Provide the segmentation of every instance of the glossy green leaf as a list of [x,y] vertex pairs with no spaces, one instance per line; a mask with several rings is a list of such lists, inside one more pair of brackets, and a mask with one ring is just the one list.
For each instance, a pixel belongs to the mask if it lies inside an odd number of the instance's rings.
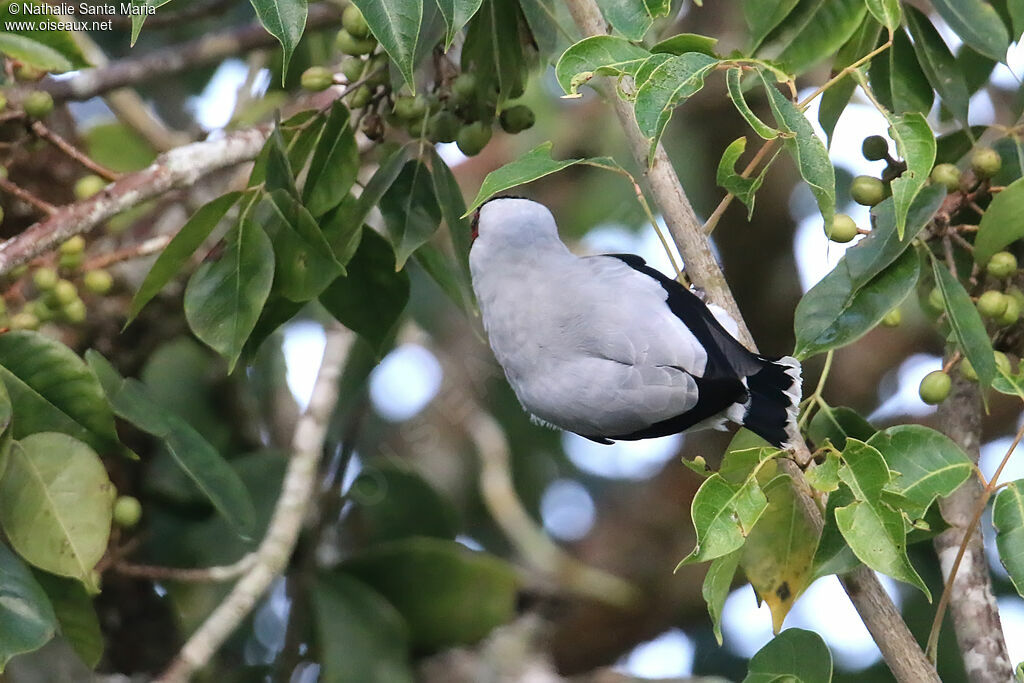
[[221,196],[200,208],[181,228],[159,255],[133,298],[127,317],[126,326],[132,322],[141,310],[188,262],[194,253],[208,237],[226,214],[242,195],[238,192],[232,192]]
[[229,370],[233,370],[247,338],[252,331],[271,289],[274,273],[274,256],[273,247],[267,235],[253,220],[245,218],[228,235],[223,253],[218,261],[201,265],[190,279],[184,294],[184,310],[189,326],[199,339],[229,360]]
[[[844,112],[856,88],[856,83],[853,78],[847,75],[824,92],[820,101],[818,117],[819,122],[826,135],[830,147],[835,127],[840,117]],[[867,16],[851,37],[839,50],[833,63],[832,72],[837,73],[859,60],[875,47],[881,27],[871,16]]]
[[867,12],[864,0],[829,0],[821,3],[803,29],[795,36],[780,37],[782,45],[781,51],[771,51],[764,56],[771,56],[788,71],[799,75],[823,60],[835,54],[854,34],[861,25]]
[[679,55],[689,52],[699,52],[712,57],[718,57],[715,50],[719,39],[713,37],[690,33],[680,33],[657,43],[650,48],[650,53],[661,53]]
[[254,533],[256,524],[254,505],[246,487],[224,458],[186,421],[154,401],[145,385],[133,378],[123,379],[113,366],[97,352],[91,350],[86,353],[89,364],[102,384],[104,390],[118,416],[146,432],[162,440],[170,455],[216,509],[240,536],[248,538]]
[[807,470],[805,474],[805,478],[808,484],[818,491],[825,493],[830,493],[836,490],[839,485],[839,478],[838,474],[841,461],[838,455],[831,451],[827,453],[823,462],[812,469]]
[[303,202],[313,217],[319,217],[340,203],[352,187],[359,169],[359,157],[348,109],[337,99],[331,109],[313,154],[303,189]]
[[354,4],[361,10],[373,34],[398,68],[409,87],[415,90],[413,71],[417,41],[420,33],[424,9],[424,0],[353,0]]
[[39,649],[53,637],[57,627],[57,620],[48,597],[31,572],[17,556],[8,549],[6,545],[0,543],[0,595],[4,596],[0,603],[0,673],[13,656]]
[[312,587],[310,600],[314,613],[317,638],[321,660],[320,680],[324,683],[413,683],[414,677],[411,666],[408,630],[401,615],[386,599],[363,583],[340,572],[321,575]]
[[966,82],[955,58],[938,32],[924,13],[912,6],[906,8],[906,23],[914,42],[913,47],[920,65],[930,84],[939,94],[943,103],[953,116],[963,124],[967,124],[969,95]]
[[835,511],[854,502],[853,494],[846,485],[840,484],[838,488],[829,494],[824,519],[824,525],[814,561],[814,579],[833,574],[844,574],[860,566],[860,562],[849,547],[838,527],[835,517]]
[[866,0],[867,7],[876,20],[890,31],[894,31],[899,27],[902,15],[901,8],[899,0]]
[[742,4],[744,16],[750,32],[750,45],[748,53],[752,53],[759,46],[766,36],[782,22],[793,10],[800,0],[743,0]]
[[430,239],[439,227],[441,220],[441,210],[436,197],[430,171],[422,161],[414,160],[407,163],[381,200],[379,206],[388,232],[395,249],[396,269],[403,268],[408,257],[420,246]]
[[287,146],[279,126],[276,124],[264,146],[267,152],[264,184],[267,191],[284,190],[294,197],[298,198],[295,175],[287,155]]
[[888,52],[890,81],[893,109],[895,113],[919,112],[925,116],[930,111],[935,98],[932,87],[918,61],[917,55],[904,30],[901,29],[894,34],[893,43]]
[[10,331],[0,335],[0,378],[5,386],[16,416],[12,428],[13,438],[18,439],[37,432],[59,431],[84,441],[105,454],[119,448],[112,412],[95,377],[84,363],[72,350],[48,336],[32,331]]
[[995,8],[984,0],[933,0],[932,6],[958,36],[969,46],[978,52],[1000,62],[1005,62],[1006,52],[1010,42],[1010,37],[1006,27]]
[[413,648],[424,652],[477,642],[496,626],[506,622],[515,615],[518,579],[515,572],[508,564],[486,553],[471,551],[452,541],[428,538],[411,538],[375,546],[340,565],[339,570],[362,581],[381,594],[398,609],[408,624]]
[[954,339],[977,373],[980,385],[984,389],[990,386],[997,373],[992,345],[979,312],[962,285],[949,271],[946,265],[933,258],[932,267],[934,276],[945,303],[946,316],[951,328]]
[[477,314],[471,287],[471,281],[463,272],[459,264],[443,248],[439,246],[437,236],[433,240],[420,246],[413,255],[414,260],[437,285],[452,302],[456,305],[470,318]]
[[957,444],[941,433],[920,425],[898,425],[878,432],[868,440],[868,444],[879,451],[894,474],[890,487],[912,504],[913,508],[902,508],[911,519],[921,518],[936,497],[947,497],[972,475],[973,465]]
[[304,31],[307,17],[307,0],[250,0],[260,22],[268,32],[276,38],[281,45],[283,54],[282,79],[283,84],[290,60]]
[[373,230],[364,227],[358,249],[348,265],[348,274],[336,280],[321,295],[319,300],[338,321],[364,338],[380,355],[392,336],[400,316],[409,298],[409,277],[405,271],[396,271],[394,252],[389,242]]
[[0,468],[2,468],[2,463],[4,443],[3,437],[9,436],[7,431],[11,424],[13,413],[13,406],[8,392],[2,381],[0,381]]
[[868,443],[849,437],[842,453],[844,464],[840,471],[840,478],[850,488],[856,500],[864,501],[874,504],[880,502],[883,489],[889,484],[893,476],[884,458],[878,450]]
[[713,560],[709,566],[702,587],[702,595],[707,605],[717,643],[721,646],[723,641],[721,630],[721,619],[724,603],[731,590],[732,583],[739,562],[741,551],[738,550]]
[[739,428],[730,442],[723,456],[718,473],[726,482],[736,485],[740,485],[753,475],[757,476],[759,483],[767,483],[774,475],[770,468],[761,466],[764,462],[777,456],[782,452],[771,445],[761,437],[746,428]]
[[652,55],[649,51],[622,38],[611,36],[592,36],[572,45],[560,56],[555,67],[555,76],[560,86],[568,95],[575,95],[579,86],[594,76],[604,75],[617,76],[624,74],[634,75],[642,62]]
[[523,47],[529,39],[521,35],[519,27],[520,18],[519,3],[514,0],[484,0],[479,11],[469,23],[461,57],[461,71],[474,73],[479,82],[496,86],[498,103],[521,96],[524,91],[528,69]]
[[905,228],[907,215],[914,199],[926,184],[935,160],[936,150],[935,136],[922,113],[912,112],[891,118],[890,135],[896,143],[899,156],[907,162],[907,169],[902,175],[891,182],[892,193],[895,206],[897,235],[902,238]]
[[92,598],[80,582],[38,571],[33,574],[43,589],[55,613],[61,635],[67,640],[78,655],[89,668],[94,669],[98,665],[104,651],[104,640]]
[[733,68],[728,70],[726,79],[729,96],[737,110],[744,118],[751,127],[762,139],[769,140],[778,137],[781,132],[763,122],[750,108],[743,93],[741,81],[743,72],[741,68]]
[[446,25],[445,42],[445,51],[450,48],[457,33],[464,27],[480,8],[483,0],[436,0]]
[[980,221],[974,245],[974,258],[979,265],[984,265],[993,255],[1015,241],[1024,237],[1024,221],[1019,220],[1024,213],[1024,178],[1015,181],[993,197]]
[[603,15],[612,27],[628,39],[632,41],[640,41],[654,22],[642,0],[596,0]]
[[0,54],[6,55],[30,66],[37,69],[58,73],[62,73],[73,70],[71,63],[65,56],[56,50],[27,36],[5,31],[4,33],[0,33]]
[[634,105],[637,123],[642,134],[651,141],[649,162],[653,162],[653,154],[671,117],[673,110],[699,91],[703,87],[705,77],[719,64],[718,60],[701,53],[687,53],[669,59],[653,70],[649,76],[638,88]]
[[635,70],[635,74],[633,74],[634,90],[642,86],[650,77],[653,72],[662,65],[673,58],[673,55],[666,53],[659,53],[648,56]]
[[777,88],[770,84],[763,73],[759,74],[763,85],[768,95],[769,102],[779,128],[794,135],[785,139],[785,147],[795,161],[802,177],[816,198],[827,232],[835,215],[835,174],[825,146],[815,133],[810,123],[796,106],[782,95]]
[[347,522],[366,546],[413,536],[454,539],[460,528],[457,512],[453,504],[421,476],[407,466],[400,467],[383,458],[368,460],[349,490],[348,497],[353,503]]
[[846,261],[842,259],[832,271],[806,293],[797,306],[794,323],[797,341],[794,355],[801,359],[852,343],[869,331],[913,290],[919,276],[919,260],[914,252],[905,252],[902,256],[863,286],[856,286],[850,274]]
[[996,543],[1000,559],[1018,593],[1024,597],[1024,480],[1015,480],[1000,490],[995,499],[992,512],[992,521],[997,533]]
[[[44,8],[48,6],[38,0],[0,0],[0,26],[3,30],[0,34],[0,52],[38,69],[60,73],[90,66],[74,39],[71,32],[67,30],[52,30],[40,31],[35,28],[36,20],[40,18],[38,14],[27,17],[27,8]],[[27,20],[33,26],[21,28],[11,23]],[[11,8],[16,5],[18,12],[12,12]]]
[[454,257],[458,264],[465,281],[469,281],[470,274],[468,262],[468,257],[471,245],[471,222],[465,218],[466,206],[462,191],[453,173],[434,147],[431,147],[431,175],[434,185],[434,191],[441,209],[443,218],[447,226],[451,245],[454,251]]
[[150,15],[148,8],[157,8],[166,4],[171,0],[130,0],[133,7],[133,13],[131,17],[131,24],[132,22],[130,41],[130,47],[133,47],[137,41],[146,20]]
[[754,199],[754,193],[756,192],[755,179],[742,177],[735,169],[735,165],[746,148],[746,137],[741,137],[731,143],[724,151],[717,170],[716,179],[718,185],[738,198],[752,211]]
[[751,659],[748,665],[748,674],[743,683],[768,683],[773,680],[779,683],[793,680],[805,683],[829,683],[832,679],[832,658],[828,647],[817,633],[801,629],[792,628],[784,631],[759,650]]
[[54,574],[78,579],[92,592],[98,592],[98,578],[93,569],[106,550],[111,526],[113,502],[116,492],[98,455],[86,444],[65,434],[43,431],[13,443],[7,457],[7,465],[0,482],[0,523],[11,545],[20,556],[35,566]]
[[844,256],[850,276],[856,286],[862,286],[884,270],[909,248],[914,239],[936,214],[946,196],[945,188],[935,185],[929,185],[924,188],[913,202],[907,216],[905,233],[900,237],[897,231],[894,202],[889,198],[872,209],[873,219],[873,229],[867,236],[845,252]]
[[579,38],[579,32],[574,23],[568,8],[565,3],[558,0],[520,0],[519,4],[529,29],[529,33],[537,47],[543,63],[553,63],[556,57],[560,54],[572,43]]
[[314,299],[337,277],[344,273],[344,267],[338,262],[330,245],[317,222],[306,209],[285,190],[279,189],[270,193],[254,208],[252,216],[262,226],[273,245],[275,265],[274,278],[274,289],[291,301],[302,302]]
[[680,565],[711,560],[724,556],[742,547],[747,537],[769,503],[754,476],[739,484],[731,484],[719,474],[714,474],[703,482],[693,499],[691,507],[691,515],[696,532],[697,542],[693,551],[681,561]]
[[825,444],[826,440],[831,442],[834,447],[841,450],[845,447],[847,437],[852,437],[864,441],[870,439],[876,432],[875,428],[863,417],[853,409],[843,406],[821,406],[808,425],[808,436],[815,445],[820,448]]

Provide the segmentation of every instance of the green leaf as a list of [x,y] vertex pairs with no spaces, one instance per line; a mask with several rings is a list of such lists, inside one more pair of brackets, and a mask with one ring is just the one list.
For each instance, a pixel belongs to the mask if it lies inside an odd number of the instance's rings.
[[376,458],[366,462],[351,487],[348,498],[354,503],[348,519],[364,546],[415,536],[454,539],[460,528],[457,511],[451,501],[442,495],[419,474],[405,466],[399,467],[383,458]]
[[131,0],[134,11],[131,17],[132,23],[130,42],[130,47],[134,47],[141,32],[141,30],[149,14],[148,8],[158,8],[171,0]]
[[430,147],[432,175],[434,189],[449,235],[455,258],[462,274],[464,282],[469,282],[470,276],[468,257],[471,245],[471,224],[465,217],[466,207],[462,191],[453,173],[434,147]]
[[639,67],[652,53],[622,38],[611,36],[593,36],[576,43],[568,48],[559,58],[555,67],[555,76],[560,86],[569,95],[576,95],[578,87],[594,76],[606,75],[607,76],[634,75]]
[[621,33],[628,39],[634,41],[641,41],[654,21],[642,0],[598,0],[597,4],[606,20],[611,24],[613,28]]
[[921,519],[935,498],[948,496],[972,475],[973,465],[957,444],[941,433],[920,425],[898,425],[878,432],[868,440],[868,444],[879,451],[894,474],[890,487],[912,504],[913,508],[902,508],[911,519]]
[[873,219],[873,228],[870,234],[846,251],[844,255],[851,278],[856,286],[862,286],[884,270],[909,248],[918,234],[931,220],[941,206],[946,196],[945,188],[935,185],[929,185],[922,190],[912,203],[906,219],[906,228],[902,237],[897,233],[894,201],[887,199],[872,209]]
[[682,55],[672,57],[653,70],[648,78],[638,88],[634,105],[637,122],[641,133],[651,141],[648,163],[653,163],[654,152],[671,117],[673,110],[699,91],[703,86],[706,75],[719,64],[718,60],[701,53],[687,53]]
[[756,653],[751,659],[748,666],[749,672],[743,683],[767,683],[771,681],[786,681],[793,680],[805,683],[829,683],[832,679],[832,658],[828,647],[820,636],[814,632],[795,628],[790,628],[779,634]]
[[985,265],[994,254],[1002,250],[1008,245],[1019,239],[1024,238],[1024,221],[1019,220],[1024,213],[1024,178],[1015,181],[994,196],[981,218],[974,245],[974,258],[979,265]]
[[[780,37],[783,47],[773,58],[788,71],[795,74],[801,74],[823,60],[835,54],[861,26],[867,11],[864,0],[829,0],[821,4],[811,18],[797,35]],[[765,54],[770,57],[773,50]]]
[[520,16],[518,3],[514,0],[484,0],[480,9],[468,25],[468,30],[462,50],[461,71],[474,73],[478,81],[497,88],[498,103],[521,96],[524,91],[528,68],[522,45],[529,39],[522,36],[519,29]]
[[740,485],[753,475],[757,476],[759,483],[766,483],[771,480],[771,475],[767,471],[763,473],[758,469],[762,463],[781,454],[780,450],[770,445],[766,440],[745,428],[739,428],[730,442],[723,457],[718,473],[725,481],[731,484]]
[[916,253],[907,252],[863,286],[855,286],[844,258],[834,269],[806,293],[797,306],[794,323],[797,341],[794,355],[801,360],[816,354],[852,343],[869,331],[913,290],[919,276],[920,265]]
[[550,157],[553,143],[545,142],[531,150],[519,158],[489,173],[485,178],[475,198],[463,216],[467,216],[490,198],[501,192],[538,179],[554,173],[581,162],[583,159],[572,159],[556,161]]
[[218,261],[201,265],[189,280],[184,296],[184,312],[189,325],[198,338],[229,360],[229,371],[233,371],[246,340],[253,329],[270,292],[274,274],[274,255],[272,243],[265,232],[253,220],[245,218],[227,235],[224,253]]
[[337,320],[367,340],[378,355],[382,353],[394,331],[400,316],[409,298],[409,277],[405,271],[396,271],[394,252],[388,241],[373,230],[364,227],[359,247],[348,265],[348,274],[336,280],[321,295],[319,300]]
[[65,434],[43,431],[13,443],[7,457],[7,465],[0,482],[0,524],[15,551],[34,566],[54,574],[78,579],[92,592],[98,592],[98,576],[93,569],[106,550],[111,526],[113,502],[116,492],[98,455],[86,444]]
[[193,254],[209,236],[221,220],[242,195],[238,192],[232,192],[217,198],[201,207],[185,224],[171,240],[157,258],[132,300],[125,325],[127,327],[137,316],[143,307],[186,265]]
[[992,517],[993,525],[997,531],[996,543],[1001,561],[1018,593],[1024,597],[1024,480],[1017,480],[1010,483],[998,493],[993,504]]
[[828,407],[823,406],[815,414],[808,426],[808,436],[815,445],[820,448],[825,444],[826,440],[831,442],[834,447],[841,450],[845,447],[847,437],[853,437],[862,441],[867,441],[877,432],[869,422],[853,409],[844,406]]
[[780,136],[780,131],[764,123],[751,109],[746,101],[742,88],[741,80],[743,72],[741,68],[733,68],[728,70],[726,79],[729,96],[737,110],[744,118],[751,127],[762,139],[770,140]]
[[339,570],[362,581],[381,594],[403,615],[408,625],[413,648],[420,651],[431,651],[477,642],[497,626],[514,617],[518,579],[515,572],[508,564],[488,554],[471,551],[452,541],[428,538],[409,538],[390,543],[377,545],[340,565]]
[[[49,30],[43,31],[36,29],[34,19],[39,19],[39,14],[28,17],[31,28],[20,28],[10,22],[26,21],[26,8],[48,8],[49,6],[36,0],[0,0],[0,26],[3,30],[0,34],[0,52],[38,69],[59,73],[91,66],[82,53],[69,30]],[[15,13],[11,11],[11,7],[16,5],[19,11]]]
[[755,178],[744,178],[735,170],[735,164],[746,149],[746,137],[741,137],[729,144],[723,155],[718,167],[716,178],[718,185],[738,198],[748,209],[748,221],[752,215],[754,208],[756,192],[761,186],[767,171],[767,165]]
[[342,573],[335,572],[321,575],[312,587],[310,601],[313,608],[321,666],[320,679],[325,683],[412,683],[414,679],[410,658],[408,630],[400,613],[386,599],[363,583]]
[[419,247],[431,238],[441,224],[441,210],[434,192],[434,186],[429,169],[418,159],[406,163],[398,177],[381,199],[379,207],[395,250],[396,269],[403,268],[408,257]]
[[482,4],[482,0],[436,0],[446,25],[445,44],[445,51],[449,50],[456,35],[469,21],[476,13]]
[[4,596],[0,603],[0,673],[11,658],[19,654],[35,651],[47,643],[53,636],[57,627],[57,619],[47,595],[21,560],[4,545],[0,543],[0,595]]
[[890,31],[895,31],[899,26],[901,19],[901,9],[899,0],[866,0],[866,4],[868,9],[878,22],[884,26]]
[[992,346],[980,314],[961,284],[949,271],[945,264],[933,258],[932,265],[934,276],[945,303],[946,315],[956,342],[975,370],[983,390],[988,388],[997,374]]
[[930,110],[934,100],[932,88],[918,62],[917,55],[904,30],[901,29],[894,34],[892,47],[888,50],[890,83],[894,113],[918,112],[926,116]]
[[353,0],[354,4],[360,9],[373,34],[398,68],[409,87],[415,92],[415,84],[413,72],[417,42],[423,18],[424,0]]
[[269,192],[276,190],[284,190],[294,197],[298,198],[295,175],[288,158],[286,144],[279,125],[275,121],[275,125],[264,146],[266,150],[265,189]]
[[520,0],[519,4],[529,29],[530,37],[537,46],[542,63],[553,63],[556,56],[566,49],[579,35],[567,6],[559,0]]
[[44,590],[56,616],[61,634],[69,643],[85,664],[91,669],[95,669],[102,657],[104,646],[104,641],[99,622],[91,597],[80,582],[56,576],[37,570],[34,574],[36,579]]
[[95,377],[81,360],[72,350],[50,337],[32,331],[10,331],[0,335],[0,377],[7,390],[16,417],[11,431],[16,440],[37,432],[59,431],[86,442],[106,454],[120,450],[112,412]]
[[830,227],[835,214],[835,174],[825,146],[814,132],[810,123],[791,101],[785,98],[766,78],[764,73],[760,71],[759,76],[768,95],[770,105],[779,128],[794,135],[785,139],[785,147],[797,163],[798,170],[817,200],[827,231]]
[[724,603],[731,589],[732,582],[739,562],[741,551],[738,550],[713,560],[709,566],[702,587],[702,595],[707,605],[717,643],[721,647],[723,640],[721,630],[721,619]]
[[896,143],[899,156],[907,162],[907,169],[900,177],[893,180],[891,185],[896,214],[897,235],[902,238],[904,232],[907,214],[914,199],[928,181],[928,177],[934,164],[936,153],[936,144],[935,137],[924,116],[916,111],[891,118],[890,135]]
[[697,542],[693,551],[680,562],[679,566],[716,559],[732,552],[742,547],[747,537],[769,503],[755,477],[751,476],[741,484],[731,484],[719,474],[714,474],[703,482],[692,502],[691,515],[696,532]]
[[357,147],[351,126],[349,112],[340,100],[336,100],[331,109],[313,154],[303,189],[303,201],[310,213],[315,217],[319,217],[339,204],[349,192],[355,180],[360,166]]
[[940,35],[926,15],[915,7],[907,5],[906,14],[907,26],[914,41],[913,46],[920,66],[932,87],[939,93],[943,103],[956,119],[965,125],[967,124],[969,95],[966,82],[955,58]]
[[[846,108],[856,88],[856,82],[848,74],[823,93],[820,103],[818,119],[830,146],[836,124]],[[870,52],[877,43],[880,27],[872,17],[868,16],[862,22],[860,27],[839,50],[832,66],[832,72],[837,73],[854,63]]]
[[763,487],[768,504],[742,548],[740,564],[760,599],[768,604],[772,614],[774,633],[780,632],[784,620],[795,601],[810,584],[814,559],[820,534],[794,489],[791,478],[784,474],[776,477]]
[[750,54],[755,51],[767,35],[781,23],[793,10],[800,0],[743,0],[742,6],[745,19],[750,31],[750,47],[746,53]]
[[102,384],[103,389],[118,415],[143,431],[161,439],[178,466],[188,475],[218,512],[233,528],[238,535],[247,538],[254,533],[256,524],[254,505],[247,489],[233,469],[207,441],[181,417],[168,411],[154,400],[144,384],[134,379],[121,377],[114,367],[97,352],[91,350],[86,353],[89,364]]
[[999,62],[1005,62],[1006,52],[1011,41],[1005,25],[992,5],[982,0],[934,0],[932,4],[934,8],[950,27],[965,43],[976,51]]
[[839,456],[834,452],[831,451],[827,453],[824,462],[813,468],[806,471],[805,477],[809,485],[818,491],[825,493],[830,493],[836,490],[839,485],[839,478],[838,474],[839,468],[841,462]]
[[883,456],[875,447],[850,436],[842,453],[844,464],[839,473],[841,479],[853,492],[855,499],[874,504],[880,502],[883,490],[891,481],[892,475]]
[[414,260],[434,281],[451,301],[456,305],[471,319],[476,313],[471,286],[471,280],[464,275],[458,263],[442,248],[438,245],[436,236],[435,239],[420,246],[413,255]]
[[814,579],[833,574],[844,574],[862,565],[848,545],[839,529],[835,517],[835,510],[847,506],[854,502],[853,494],[846,485],[840,484],[838,488],[829,494],[824,518],[824,525],[814,561]]
[[718,39],[713,37],[689,33],[681,33],[656,43],[650,49],[650,53],[664,53],[674,55],[681,55],[688,52],[698,52],[713,57],[718,57],[715,51]]
[[263,227],[273,246],[275,266],[274,275],[274,289],[292,301],[303,302],[316,298],[335,278],[344,273],[344,268],[335,257],[332,248],[313,216],[284,189],[278,189],[265,196],[254,210],[253,218]]
[[268,32],[280,42],[283,54],[282,75],[282,86],[287,73],[290,60],[304,32],[307,16],[307,0],[250,0],[260,22]]

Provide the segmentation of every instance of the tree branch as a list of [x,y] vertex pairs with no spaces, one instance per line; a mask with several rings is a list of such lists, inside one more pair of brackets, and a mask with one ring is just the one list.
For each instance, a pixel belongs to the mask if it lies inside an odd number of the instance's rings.
[[[647,175],[655,201],[659,207],[682,257],[688,277],[708,294],[710,300],[723,308],[738,322],[740,339],[752,350],[756,347],[702,228],[663,147],[659,144]],[[901,683],[939,682],[938,676],[872,571],[862,566],[845,577],[844,587],[878,645],[889,668]],[[615,96],[612,102],[635,159],[641,167],[646,167],[650,142],[639,132],[631,105]],[[595,0],[568,0],[567,4],[575,22],[584,36],[607,35],[608,27]],[[799,469],[790,462],[782,461],[787,472],[793,477],[795,488],[816,524],[822,524],[820,511],[807,494],[808,488]],[[809,458],[801,439],[796,459],[806,462]]]
[[299,420],[292,440],[292,451],[281,492],[267,531],[256,553],[253,565],[240,579],[229,594],[188,640],[174,660],[157,680],[161,683],[187,681],[193,672],[206,665],[223,643],[255,606],[277,576],[286,568],[297,541],[307,509],[313,499],[318,467],[324,447],[329,421],[338,397],[338,382],[342,365],[352,341],[352,335],[339,324],[333,323],[326,331],[326,343],[323,358],[308,407]]
[[16,267],[56,247],[74,235],[85,233],[112,216],[173,189],[190,186],[210,172],[253,159],[257,155],[269,134],[269,127],[259,127],[226,134],[220,138],[183,146],[162,154],[146,169],[123,176],[92,197],[57,209],[45,219],[32,225],[23,232],[0,244],[0,275],[6,274]]

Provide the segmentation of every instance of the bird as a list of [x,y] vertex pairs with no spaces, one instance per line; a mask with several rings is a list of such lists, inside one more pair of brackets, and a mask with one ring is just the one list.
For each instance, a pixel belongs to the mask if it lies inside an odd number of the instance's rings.
[[471,278],[487,339],[522,407],[535,422],[574,433],[601,444],[660,437],[697,429],[726,429],[729,422],[740,424],[778,448],[791,449],[796,435],[796,416],[801,394],[801,366],[794,357],[765,357],[750,351],[736,337],[736,324],[722,308],[707,305],[685,286],[649,266],[643,258],[629,254],[577,256],[560,240],[556,222],[548,207],[525,198],[502,196],[488,200],[473,213],[469,262]]

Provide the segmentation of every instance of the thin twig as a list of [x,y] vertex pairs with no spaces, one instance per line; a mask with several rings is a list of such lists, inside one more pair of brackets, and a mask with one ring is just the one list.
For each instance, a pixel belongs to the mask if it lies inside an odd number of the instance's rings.
[[248,553],[236,562],[230,565],[216,566],[204,568],[177,568],[138,564],[122,561],[114,564],[109,568],[114,572],[127,576],[158,581],[203,582],[220,582],[230,580],[238,577],[250,570],[255,563],[256,559],[256,553]]
[[155,236],[138,243],[114,251],[101,254],[84,262],[81,269],[85,271],[105,268],[116,263],[143,257],[162,251],[172,239],[174,235],[166,234]]
[[[714,230],[722,216],[736,196],[730,192],[722,199],[703,226],[703,232],[708,235]],[[779,138],[775,138],[766,141],[740,174],[740,178],[748,178],[757,166],[775,147],[778,143]]]
[[35,196],[35,195],[5,178],[0,178],[0,190],[5,192],[29,204],[47,215],[52,215],[58,212],[59,208]]
[[114,181],[119,178],[120,174],[107,168],[93,160],[65,140],[58,134],[51,130],[40,121],[36,120],[31,124],[32,131],[39,137],[48,141],[69,157],[94,173],[109,181]]

